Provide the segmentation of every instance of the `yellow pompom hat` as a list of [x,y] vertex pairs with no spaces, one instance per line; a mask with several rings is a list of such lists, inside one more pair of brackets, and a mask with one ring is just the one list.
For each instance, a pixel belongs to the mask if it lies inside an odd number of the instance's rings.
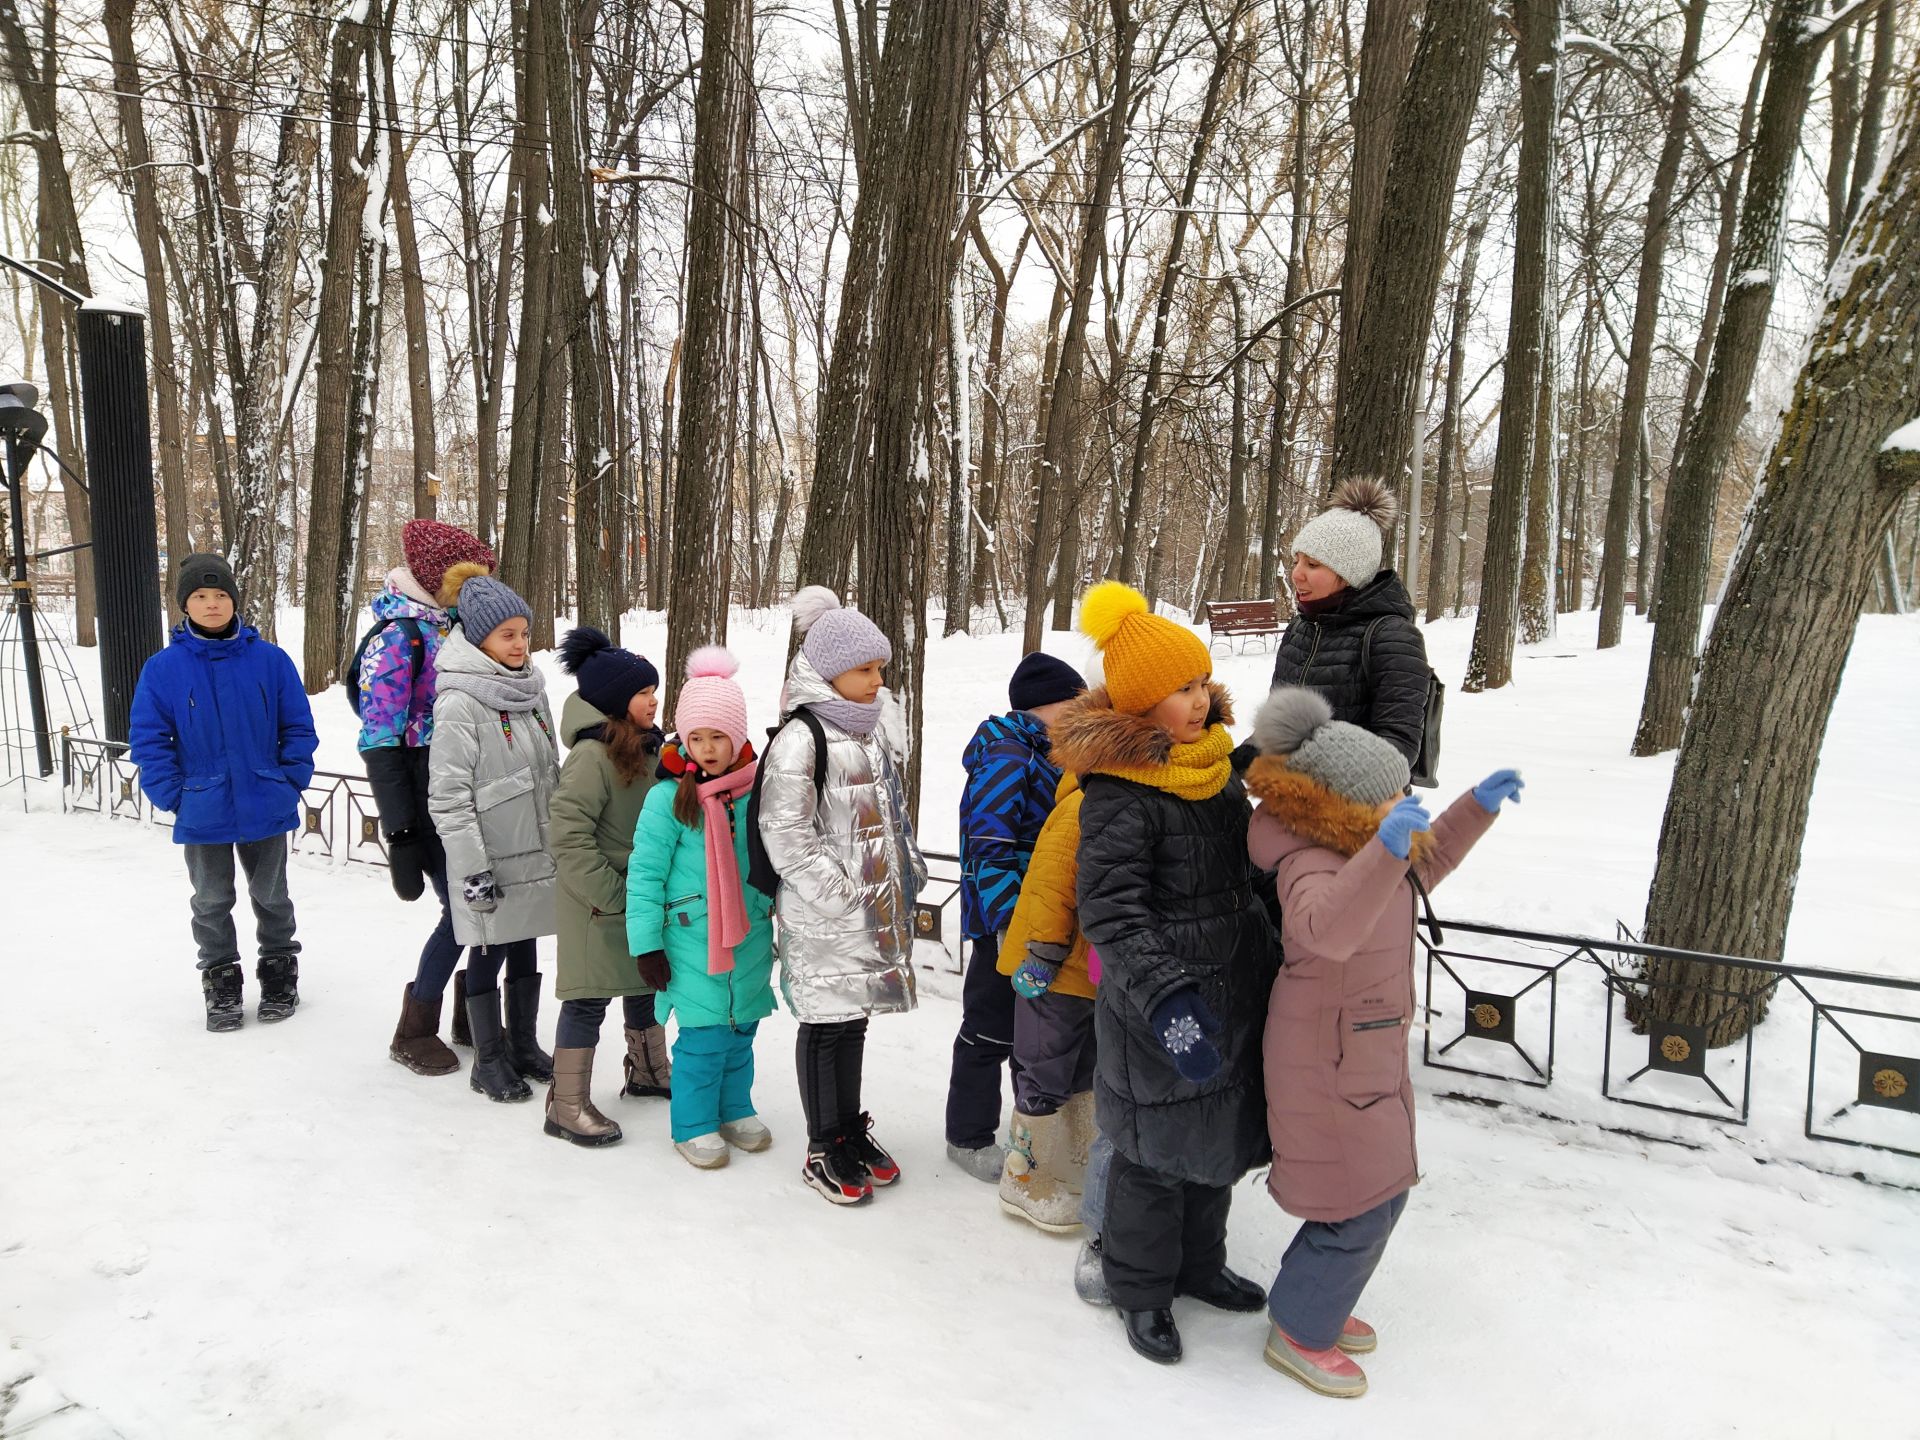
[[1094,586],[1081,601],[1079,628],[1101,650],[1106,688],[1116,710],[1142,715],[1198,677],[1211,677],[1211,652],[1195,633],[1174,621],[1152,614],[1145,597],[1131,587],[1111,579]]

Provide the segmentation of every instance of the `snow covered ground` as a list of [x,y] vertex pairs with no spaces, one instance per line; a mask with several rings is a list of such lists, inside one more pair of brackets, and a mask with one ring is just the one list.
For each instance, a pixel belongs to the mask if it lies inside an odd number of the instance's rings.
[[[538,1106],[489,1106],[456,1078],[415,1078],[383,1053],[428,915],[395,900],[380,873],[302,859],[292,876],[306,954],[299,1016],[223,1038],[201,1032],[178,854],[157,828],[58,813],[57,796],[0,790],[0,872],[9,949],[0,965],[0,1435],[331,1437],[681,1433],[768,1436],[899,1425],[916,1434],[1199,1435],[1263,1428],[1317,1436],[1920,1435],[1912,1355],[1920,1336],[1920,1163],[1802,1139],[1806,1010],[1781,1007],[1756,1044],[1754,1123],[1743,1129],[1625,1109],[1597,1097],[1598,984],[1573,967],[1563,981],[1560,1070],[1551,1091],[1531,1092],[1421,1070],[1423,1182],[1362,1310],[1383,1332],[1368,1398],[1350,1407],[1315,1397],[1259,1364],[1263,1319],[1179,1307],[1189,1357],[1167,1371],[1132,1356],[1113,1317],[1075,1301],[1067,1278],[1074,1249],[999,1215],[989,1188],[950,1170],[939,1132],[955,1006],[932,992],[919,1012],[875,1023],[866,1096],[907,1178],[861,1211],[832,1210],[798,1184],[801,1126],[784,1015],[762,1027],[758,1097],[777,1144],[711,1175],[692,1172],[668,1147],[663,1103],[614,1101],[615,1047],[601,1053],[600,1096],[629,1140],[598,1154],[541,1135]],[[1645,661],[1645,626],[1602,656],[1585,615],[1518,661],[1516,686],[1493,696],[1458,695],[1468,627],[1448,621],[1428,634],[1449,697],[1444,768],[1450,791],[1507,762],[1528,772],[1528,794],[1440,897],[1443,915],[1603,935],[1640,919],[1670,764],[1626,757]],[[1919,737],[1920,620],[1864,620],[1822,761],[1788,958],[1911,977],[1920,841],[1894,808]],[[991,636],[933,646],[924,839],[950,849],[960,746],[1001,694],[1018,636]],[[1255,1181],[1237,1191],[1229,1248],[1236,1268],[1266,1279],[1292,1228]],[[770,720],[784,636],[772,614],[735,622],[757,724]],[[353,769],[351,720],[338,693],[318,698],[323,767]],[[1261,693],[1270,659],[1223,659],[1222,676],[1246,698]],[[1451,1089],[1513,1100],[1575,1124],[1436,1098]],[[659,617],[633,616],[623,639],[657,654],[665,645]],[[1602,1131],[1594,1121],[1687,1140],[1697,1151]],[[1056,634],[1049,648],[1081,661],[1080,641]]]

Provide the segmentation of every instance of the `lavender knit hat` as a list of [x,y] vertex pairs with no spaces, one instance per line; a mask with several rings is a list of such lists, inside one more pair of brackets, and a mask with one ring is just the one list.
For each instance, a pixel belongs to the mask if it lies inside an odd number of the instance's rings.
[[811,585],[796,592],[790,603],[796,629],[804,636],[800,649],[821,677],[827,680],[876,660],[891,662],[892,646],[882,631],[869,619],[856,610],[842,606],[838,597],[825,586]]

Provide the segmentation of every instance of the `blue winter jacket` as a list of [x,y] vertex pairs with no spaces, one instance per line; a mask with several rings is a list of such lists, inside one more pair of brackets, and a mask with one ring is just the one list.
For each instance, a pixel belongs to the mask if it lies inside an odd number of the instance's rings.
[[968,775],[961,798],[960,839],[962,923],[966,938],[986,938],[1008,928],[1034,847],[1053,804],[1061,772],[1050,758],[1046,726],[1023,710],[984,721],[962,755]]
[[173,838],[179,844],[245,843],[283,834],[298,827],[300,794],[312,778],[317,740],[309,701],[290,656],[244,624],[231,639],[208,639],[182,624],[173,629],[170,644],[145,663],[134,697],[130,721],[130,757],[139,768],[142,788],[155,807],[175,814]]

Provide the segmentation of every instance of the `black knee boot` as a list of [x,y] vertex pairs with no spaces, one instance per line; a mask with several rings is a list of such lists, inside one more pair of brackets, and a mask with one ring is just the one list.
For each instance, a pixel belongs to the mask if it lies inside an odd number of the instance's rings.
[[545,1083],[553,1079],[553,1057],[538,1045],[536,1024],[539,1008],[542,976],[536,972],[505,981],[505,1009],[508,1058],[518,1073],[527,1079]]

